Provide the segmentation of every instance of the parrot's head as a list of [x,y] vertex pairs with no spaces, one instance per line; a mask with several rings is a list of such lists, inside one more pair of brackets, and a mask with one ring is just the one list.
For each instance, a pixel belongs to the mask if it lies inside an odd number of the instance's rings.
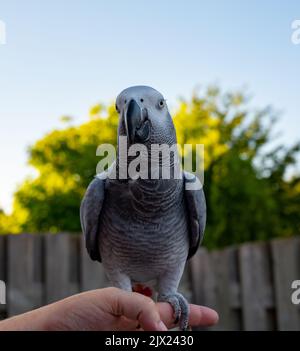
[[167,106],[166,101],[161,93],[151,87],[145,86],[133,86],[122,91],[118,96],[116,100],[116,108],[120,116],[119,127],[119,135],[127,136],[129,145],[139,143],[148,146],[152,144],[165,144],[172,145],[176,143],[176,135],[174,125]]

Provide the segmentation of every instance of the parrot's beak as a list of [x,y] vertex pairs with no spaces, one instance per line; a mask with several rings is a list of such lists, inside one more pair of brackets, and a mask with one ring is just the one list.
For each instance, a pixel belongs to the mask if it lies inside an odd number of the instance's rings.
[[141,109],[141,108],[134,99],[131,99],[128,104],[127,108],[125,112],[125,125],[128,138],[130,144],[134,144],[134,143],[138,142],[142,143],[149,140],[150,134],[150,123],[149,123],[147,110],[145,108]]

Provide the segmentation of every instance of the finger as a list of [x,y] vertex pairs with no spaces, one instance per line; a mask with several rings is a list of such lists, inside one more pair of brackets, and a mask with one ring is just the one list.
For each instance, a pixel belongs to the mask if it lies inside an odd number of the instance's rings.
[[124,291],[120,289],[114,288],[110,288],[111,292],[108,296],[108,301],[111,308],[111,313],[117,316],[124,316],[139,323],[142,329],[150,331],[157,330],[168,330],[164,324],[161,320],[158,310],[157,306],[152,299],[148,297],[138,293],[133,293]]
[[115,326],[116,331],[141,331],[143,330],[141,327],[139,322],[138,321],[127,318],[124,316],[119,316],[121,317],[116,316],[115,324],[116,328]]
[[[190,307],[189,324],[191,326],[211,326],[217,323],[219,318],[217,312],[207,307],[191,304],[190,303]],[[175,326],[174,321],[174,312],[172,306],[168,303],[158,303],[157,305],[162,320],[167,327],[171,328]]]

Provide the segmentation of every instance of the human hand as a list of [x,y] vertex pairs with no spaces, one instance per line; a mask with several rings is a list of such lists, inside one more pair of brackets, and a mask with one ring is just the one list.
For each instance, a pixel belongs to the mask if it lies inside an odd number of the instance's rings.
[[[173,317],[173,311],[171,306],[167,303],[154,303],[150,298],[138,293],[128,292],[115,288],[105,288],[84,292],[64,299],[52,304],[16,317],[7,320],[0,323],[0,330],[88,330],[132,331],[136,330],[157,331],[166,331],[167,329],[175,327]],[[216,324],[218,320],[218,316],[216,312],[209,308],[190,304],[190,326],[208,326]]]

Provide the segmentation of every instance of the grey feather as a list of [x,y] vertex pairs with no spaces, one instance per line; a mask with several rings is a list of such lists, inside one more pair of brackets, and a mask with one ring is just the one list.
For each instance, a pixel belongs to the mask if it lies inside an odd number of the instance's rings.
[[[192,257],[196,252],[203,239],[206,223],[206,203],[203,188],[196,190],[189,190],[185,189],[185,195],[187,211],[189,227],[190,246],[189,249],[188,259]],[[187,172],[183,172],[185,183],[199,181],[196,176],[192,174]]]
[[80,211],[80,215],[82,230],[85,237],[85,241],[87,250],[92,260],[97,260],[101,263],[101,258],[98,246],[99,223],[100,216],[104,201],[105,188],[105,184],[106,180],[96,177],[90,184],[86,192],[81,204]]

